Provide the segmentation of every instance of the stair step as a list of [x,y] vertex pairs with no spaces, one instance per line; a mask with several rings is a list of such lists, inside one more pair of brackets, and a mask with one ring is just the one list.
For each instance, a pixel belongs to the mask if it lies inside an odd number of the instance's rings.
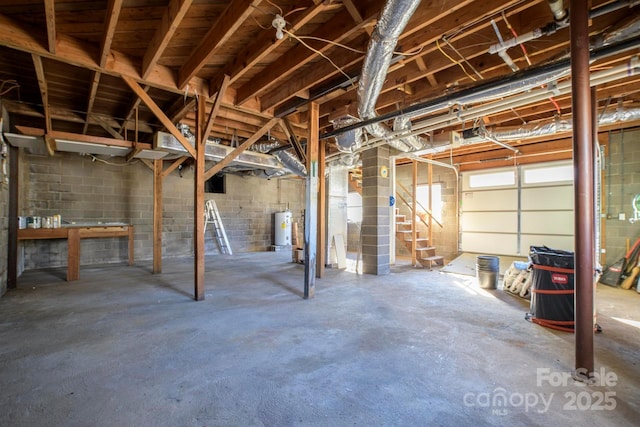
[[436,247],[430,246],[428,247],[424,247],[416,248],[416,251],[435,251],[436,249]]
[[444,256],[435,255],[426,258],[418,259],[417,261],[422,265],[428,268],[430,268],[434,265],[439,265],[444,266]]
[[[427,242],[430,240],[427,238],[417,238],[416,241],[416,243],[421,242]],[[411,239],[405,239],[405,242],[411,242]]]

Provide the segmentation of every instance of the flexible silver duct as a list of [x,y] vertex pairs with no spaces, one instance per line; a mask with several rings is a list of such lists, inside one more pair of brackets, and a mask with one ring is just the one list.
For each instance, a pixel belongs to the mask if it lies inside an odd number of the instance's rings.
[[258,152],[263,153],[268,153],[284,145],[279,141],[273,138],[267,142],[259,143],[255,143],[250,146],[249,150]]
[[[572,119],[563,120],[555,119],[556,120],[521,126],[513,129],[497,130],[488,131],[487,135],[501,141],[512,141],[549,135],[561,132],[571,131],[572,127]],[[640,120],[640,108],[630,108],[628,109],[622,108],[599,116],[598,124],[603,125],[636,120]],[[478,139],[474,138],[464,140],[463,144],[467,144],[484,140],[482,137]]]
[[[360,148],[362,141],[362,128],[357,128],[357,129],[339,134],[335,139],[336,139],[337,148],[341,151],[346,153],[350,153]],[[338,129],[358,122],[357,118],[351,115],[347,115],[338,118],[331,121],[334,129]]]
[[273,154],[288,170],[297,175],[302,177],[306,177],[307,173],[306,167],[303,163],[299,161],[297,157],[288,150],[280,151]]
[[609,31],[605,36],[603,42],[604,45],[609,45],[617,42],[634,36],[640,34],[640,16],[637,16],[629,22],[619,28]]
[[[358,113],[361,120],[367,120],[376,117],[375,106],[378,98],[384,84],[387,73],[398,38],[419,4],[421,0],[389,0],[386,4],[371,37],[361,72],[357,94],[359,104]],[[365,127],[368,133],[380,138],[385,138],[391,146],[401,151],[405,152],[420,148],[413,146],[410,142],[401,140],[392,137],[386,138],[392,131],[382,123],[375,123]]]

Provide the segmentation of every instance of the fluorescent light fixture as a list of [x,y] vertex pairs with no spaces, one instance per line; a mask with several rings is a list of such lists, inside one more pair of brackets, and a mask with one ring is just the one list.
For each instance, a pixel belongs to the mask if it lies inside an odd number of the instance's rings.
[[4,133],[4,136],[9,142],[13,147],[30,148],[41,148],[44,141],[42,137],[31,136],[19,134],[9,133]]
[[82,153],[91,154],[117,156],[124,156],[130,152],[131,148],[126,147],[112,146],[101,144],[89,143],[59,139],[55,139],[57,151]]
[[134,158],[145,159],[153,160],[160,159],[164,157],[169,154],[169,153],[165,151],[161,151],[144,149],[139,152],[133,156]]

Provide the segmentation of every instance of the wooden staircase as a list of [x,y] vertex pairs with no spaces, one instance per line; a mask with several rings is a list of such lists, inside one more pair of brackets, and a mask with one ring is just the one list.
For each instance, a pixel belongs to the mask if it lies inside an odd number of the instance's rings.
[[[435,265],[444,266],[444,257],[436,254],[436,247],[429,245],[429,238],[419,237],[419,231],[416,231],[415,249],[416,261],[424,267],[431,268]],[[399,209],[396,208],[395,214],[396,224],[396,236],[410,252],[413,250],[413,231],[414,221],[408,220],[405,215],[399,214]]]

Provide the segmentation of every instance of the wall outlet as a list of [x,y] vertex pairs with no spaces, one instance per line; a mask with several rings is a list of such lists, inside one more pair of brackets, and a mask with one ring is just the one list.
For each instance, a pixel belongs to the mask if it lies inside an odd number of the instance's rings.
[[625,221],[626,219],[626,214],[624,213],[619,213],[618,215],[618,219],[622,221]]

